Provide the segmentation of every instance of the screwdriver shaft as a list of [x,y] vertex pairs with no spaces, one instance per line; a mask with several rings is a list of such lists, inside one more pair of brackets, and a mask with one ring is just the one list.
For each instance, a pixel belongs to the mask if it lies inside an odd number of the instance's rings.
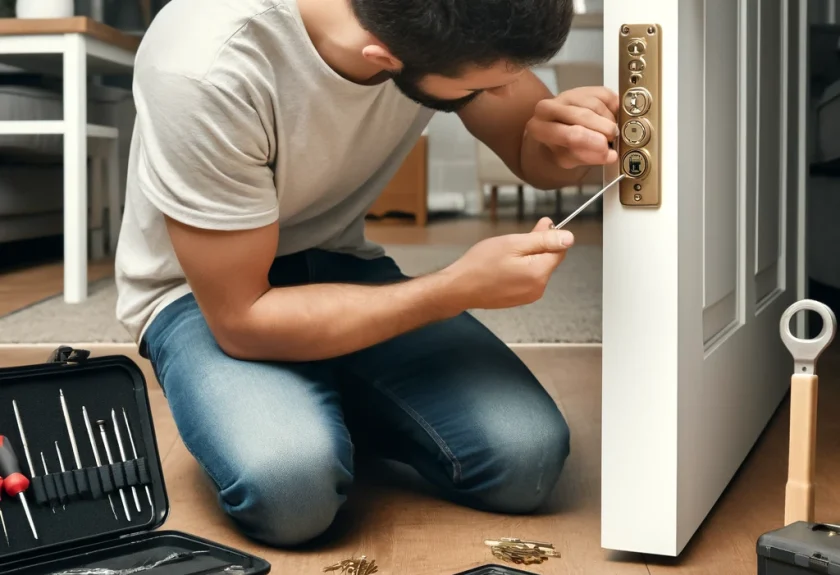
[[[59,463],[60,470],[63,474],[66,470],[65,465],[60,451],[58,442],[55,440],[55,446]],[[62,503],[62,509],[66,511],[66,505]]]
[[593,196],[570,215],[564,220],[555,226],[554,229],[561,229],[591,204],[604,194],[608,190],[615,184],[627,176],[622,174],[608,184],[601,190]]
[[35,478],[34,466],[32,462],[26,437],[16,400],[13,400],[12,402],[16,420],[21,438],[21,442],[23,446],[25,454],[30,471],[30,476]]
[[[49,473],[47,465],[44,454],[43,452],[40,452],[40,454],[44,471],[45,476],[50,474]],[[51,502],[51,509],[53,513],[55,513],[55,509]]]
[[[122,462],[126,462],[127,460],[126,454],[115,410],[113,408],[111,412],[114,430]],[[138,514],[141,512],[141,508],[136,488],[136,486],[131,486],[131,490]]]
[[[97,422],[106,454],[107,460],[110,466],[114,463],[105,427],[107,423],[103,420],[98,420]],[[120,488],[119,491],[121,500],[123,505],[127,520],[131,522],[131,518],[125,494],[124,488]]]
[[10,546],[10,543],[7,529],[5,521],[2,510],[0,510],[0,523],[2,523],[2,527],[7,545],[8,546]]
[[35,527],[26,498],[23,492],[18,495],[22,504],[29,524],[33,533],[35,539],[37,540],[38,538],[37,532]]
[[82,465],[74,432],[72,426],[63,390],[60,389],[60,401],[72,449],[74,456],[77,469],[82,469]]
[[[88,414],[85,406],[82,407],[83,418],[90,442],[97,468],[102,465],[97,444],[95,438]],[[111,494],[109,492],[108,498],[114,517],[118,520]]]
[[[125,425],[127,432],[130,445],[134,459],[137,460],[138,458],[138,454],[131,429],[129,421],[125,408],[122,409]],[[149,485],[145,485],[145,490],[150,507],[153,507],[153,504],[151,496]]]

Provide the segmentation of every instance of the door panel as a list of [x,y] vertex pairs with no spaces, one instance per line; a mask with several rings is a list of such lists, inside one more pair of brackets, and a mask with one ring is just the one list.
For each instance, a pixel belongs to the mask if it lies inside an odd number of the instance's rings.
[[[703,188],[704,248],[704,297],[703,328],[704,342],[708,342],[737,320],[738,256],[737,243],[739,204],[739,195],[732,193],[738,178],[738,60],[731,55],[738,53],[738,4],[730,0],[708,0],[705,12],[704,43],[706,51],[704,77],[726,79],[722,81],[705,82],[704,137],[704,184]],[[711,13],[716,15],[712,18],[706,17]],[[716,41],[708,42],[714,36]]]
[[781,0],[761,0],[756,7],[758,14],[758,48],[757,85],[761,87],[760,98],[756,101],[759,118],[756,137],[758,152],[758,177],[756,223],[757,228],[755,268],[756,280],[756,299],[760,302],[779,287],[779,260],[781,256],[780,210],[783,196],[783,187],[780,180],[781,172],[783,117],[782,100],[783,92],[781,68],[782,56],[782,43]]
[[[656,210],[621,206],[616,189],[609,192],[604,205],[604,248],[602,442],[602,546],[611,549],[676,556],[689,541],[743,461],[786,392],[793,364],[779,338],[778,321],[785,308],[796,299],[797,217],[799,178],[799,3],[794,0],[605,0],[605,85],[618,88],[618,50],[624,49],[618,32],[622,24],[650,23],[662,26],[662,120],[657,129],[662,143],[662,203]],[[607,179],[617,175],[618,166],[606,170]]]

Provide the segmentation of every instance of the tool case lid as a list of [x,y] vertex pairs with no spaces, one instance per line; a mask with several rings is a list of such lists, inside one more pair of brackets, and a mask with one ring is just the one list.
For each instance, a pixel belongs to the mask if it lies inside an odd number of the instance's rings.
[[821,523],[810,523],[801,521],[761,535],[757,543],[757,555],[787,565],[811,569],[816,572],[840,575],[840,527]]
[[[107,498],[83,503],[103,505],[114,528],[104,527],[101,519],[96,526],[79,529],[79,522],[62,528],[64,537],[57,541],[41,536],[21,550],[10,549],[0,540],[0,573],[7,575],[41,575],[89,565],[91,561],[109,561],[159,548],[203,553],[242,567],[244,575],[262,575],[270,571],[271,565],[261,558],[188,534],[172,531],[156,531],[166,522],[170,508],[157,442],[146,380],[141,369],[131,358],[121,355],[90,357],[89,351],[63,346],[54,351],[46,363],[0,369],[0,432],[11,440],[23,474],[30,478],[30,471],[12,410],[11,397],[19,404],[36,475],[43,471],[35,466],[36,451],[46,452],[45,440],[34,439],[44,433],[68,446],[64,458],[67,470],[75,469],[74,457],[70,452],[69,435],[59,405],[59,387],[65,394],[79,452],[91,463],[92,449],[80,409],[84,401],[92,419],[109,419],[112,407],[122,416],[122,407],[129,413],[138,454],[146,460],[154,512],[144,510],[145,521],[133,516],[130,524],[123,515],[121,500],[116,490],[112,493],[114,506],[119,519],[115,522]],[[21,513],[15,525],[9,524],[10,498],[4,494],[0,507],[6,514],[7,529],[19,531],[18,538],[33,537],[28,524]],[[67,502],[66,510],[58,509],[52,514],[49,507],[39,510],[41,524],[71,512],[74,502]],[[51,403],[49,417],[33,418],[46,403]],[[112,435],[109,439],[114,460],[120,459],[116,441]],[[196,571],[190,571],[186,561],[179,573],[206,572],[207,563]],[[145,505],[148,497],[141,487],[137,491]],[[39,506],[30,499],[29,506],[34,515]],[[107,465],[106,454],[101,451],[101,462]],[[134,512],[131,496],[127,494],[126,498]],[[123,441],[128,451],[128,439],[124,436]],[[30,497],[31,487],[26,493]]]

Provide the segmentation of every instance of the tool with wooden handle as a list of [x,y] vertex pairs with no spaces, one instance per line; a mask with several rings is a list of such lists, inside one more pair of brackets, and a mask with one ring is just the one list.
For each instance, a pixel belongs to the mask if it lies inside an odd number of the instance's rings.
[[[817,301],[806,299],[794,303],[782,315],[780,326],[781,338],[794,359],[794,372],[791,379],[789,456],[788,476],[785,495],[785,525],[799,521],[814,522],[814,484],[818,387],[818,377],[816,373],[816,361],[834,338],[836,330],[836,318],[831,309]],[[804,340],[796,337],[791,333],[790,324],[793,317],[800,311],[813,311],[821,315],[823,326],[817,337],[810,340]]]

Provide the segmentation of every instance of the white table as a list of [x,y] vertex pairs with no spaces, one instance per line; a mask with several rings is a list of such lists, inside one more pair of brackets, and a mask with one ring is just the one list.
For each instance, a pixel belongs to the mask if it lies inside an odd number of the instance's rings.
[[[87,298],[88,228],[88,203],[87,199],[89,140],[101,140],[102,144],[110,147],[108,154],[114,160],[117,156],[119,132],[115,127],[88,124],[87,118],[87,75],[126,74],[132,72],[139,39],[85,17],[61,19],[0,19],[0,63],[39,73],[63,76],[63,121],[0,121],[0,135],[46,134],[63,135],[64,185],[63,197],[64,231],[64,301],[78,304]],[[114,169],[108,169],[108,182],[110,245],[113,254],[121,216],[121,187]]]

